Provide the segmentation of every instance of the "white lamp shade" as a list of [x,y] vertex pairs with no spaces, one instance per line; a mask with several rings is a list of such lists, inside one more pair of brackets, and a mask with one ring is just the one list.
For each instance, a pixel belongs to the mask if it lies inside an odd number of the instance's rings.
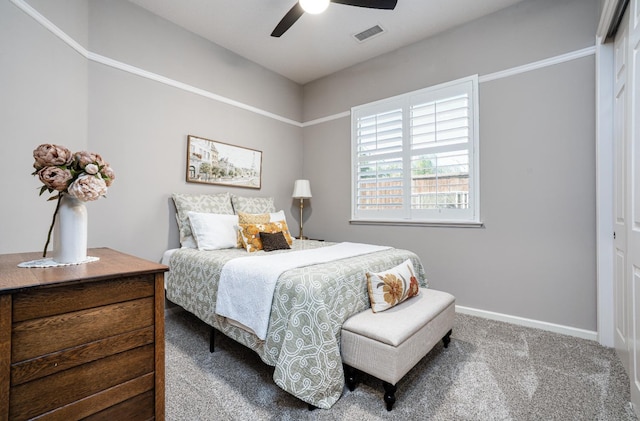
[[308,198],[312,197],[309,180],[296,180],[294,184],[294,188],[292,196],[294,198]]
[[300,0],[299,2],[304,11],[311,14],[318,14],[324,12],[327,8],[331,0]]

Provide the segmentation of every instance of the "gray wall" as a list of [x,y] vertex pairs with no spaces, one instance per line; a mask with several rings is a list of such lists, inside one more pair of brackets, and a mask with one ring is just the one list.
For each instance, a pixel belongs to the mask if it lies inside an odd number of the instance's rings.
[[[40,143],[59,142],[74,150],[87,148],[88,118],[88,67],[85,59],[8,1],[0,1],[0,144],[3,150],[0,171],[3,192],[0,201],[0,253],[42,250],[56,202],[47,202],[48,196],[37,197],[41,185],[36,177],[29,175],[33,170],[32,150]],[[86,22],[87,8],[84,2],[67,2],[69,12],[64,15],[64,23],[80,43],[86,42],[88,37]]]
[[[40,250],[43,245],[55,204],[36,194],[41,184],[31,174],[31,150],[40,143],[60,143],[74,150],[86,148],[104,155],[118,174],[107,198],[89,204],[89,245],[110,247],[157,261],[165,249],[177,246],[178,239],[170,193],[231,191],[238,195],[275,196],[277,205],[287,211],[292,226],[297,224],[297,203],[290,198],[293,180],[302,176],[309,177],[314,197],[306,203],[305,233],[311,237],[388,244],[416,251],[423,261],[432,286],[455,294],[460,305],[586,329],[596,330],[595,230],[594,57],[590,56],[519,75],[480,84],[481,214],[486,227],[478,229],[350,226],[350,123],[347,117],[301,128],[190,93],[83,58],[11,3],[0,1],[0,141],[5,159],[0,169],[4,192],[0,209],[0,253]],[[600,3],[596,0],[530,0],[487,17],[340,72],[302,87],[122,0],[29,0],[30,4],[92,52],[165,76],[297,121],[308,121],[349,110],[353,106],[476,73],[482,75],[592,46]],[[188,133],[264,151],[262,190],[204,186],[185,182],[186,140]]]
[[[480,163],[481,215],[485,228],[450,228],[350,225],[350,121],[348,117],[308,127],[304,131],[304,176],[310,179],[313,193],[304,233],[312,237],[388,244],[413,250],[421,257],[432,287],[454,293],[459,305],[596,331],[595,210],[595,140],[594,55],[557,65],[480,84]],[[306,85],[304,89],[304,120],[308,121],[346,111],[353,106],[473,74],[483,75],[592,46],[600,7],[596,0],[539,0],[528,1],[437,36],[355,66]]]
[[[174,192],[195,193],[213,193],[228,191],[238,195],[275,197],[277,206],[288,212],[294,226],[295,222],[289,210],[296,207],[290,196],[294,180],[302,175],[302,128],[188,92],[86,59],[6,0],[0,4],[0,77],[3,100],[0,106],[0,138],[6,155],[15,158],[0,167],[0,172],[7,185],[0,213],[0,253],[40,250],[43,246],[55,203],[38,196],[39,181],[30,175],[32,162],[31,151],[40,143],[59,143],[73,150],[86,149],[100,153],[116,170],[116,179],[105,198],[89,204],[89,247],[109,247],[156,261],[167,248],[178,246],[178,236],[170,194]],[[90,51],[293,120],[301,120],[302,88],[297,84],[151,14],[125,0],[85,1],[29,2],[40,12]],[[186,145],[188,133],[263,151],[262,186],[260,190],[185,183]]]

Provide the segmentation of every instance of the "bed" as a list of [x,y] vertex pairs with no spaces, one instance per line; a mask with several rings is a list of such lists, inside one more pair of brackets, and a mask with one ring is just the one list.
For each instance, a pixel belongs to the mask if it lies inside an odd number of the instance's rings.
[[[203,251],[196,248],[184,247],[168,251],[163,260],[171,268],[166,277],[166,297],[222,333],[255,351],[266,364],[275,367],[273,378],[275,383],[284,390],[313,406],[328,409],[340,398],[343,390],[344,376],[340,351],[340,330],[343,322],[349,317],[370,307],[366,273],[384,271],[410,259],[415,270],[415,275],[421,286],[427,286],[424,269],[417,255],[410,251],[392,248],[326,262],[307,265],[286,270],[279,275],[275,283],[268,316],[268,326],[263,340],[247,326],[216,313],[216,304],[220,278],[226,264],[232,260],[252,256],[275,256],[288,253],[295,253],[333,246],[337,243],[308,240],[293,240],[289,249],[266,252],[262,250],[251,253],[242,248],[229,248]],[[253,270],[260,271],[260,267],[251,266]],[[179,217],[180,205],[176,202]]]

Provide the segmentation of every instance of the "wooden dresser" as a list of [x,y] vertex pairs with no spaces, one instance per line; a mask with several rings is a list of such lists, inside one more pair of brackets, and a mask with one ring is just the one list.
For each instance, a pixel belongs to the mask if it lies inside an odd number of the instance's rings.
[[18,268],[17,263],[41,258],[39,253],[0,254],[0,421],[28,419],[43,416],[39,419],[71,420],[83,418],[113,420],[164,419],[164,273],[168,267],[106,248],[88,249],[88,255],[99,257],[99,261],[86,264],[52,268]]

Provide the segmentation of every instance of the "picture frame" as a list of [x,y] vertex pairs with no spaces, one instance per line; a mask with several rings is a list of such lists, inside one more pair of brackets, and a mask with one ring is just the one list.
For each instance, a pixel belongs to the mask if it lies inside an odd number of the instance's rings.
[[262,151],[229,144],[192,135],[188,135],[187,149],[186,178],[187,182],[259,189],[261,188],[262,159]]

